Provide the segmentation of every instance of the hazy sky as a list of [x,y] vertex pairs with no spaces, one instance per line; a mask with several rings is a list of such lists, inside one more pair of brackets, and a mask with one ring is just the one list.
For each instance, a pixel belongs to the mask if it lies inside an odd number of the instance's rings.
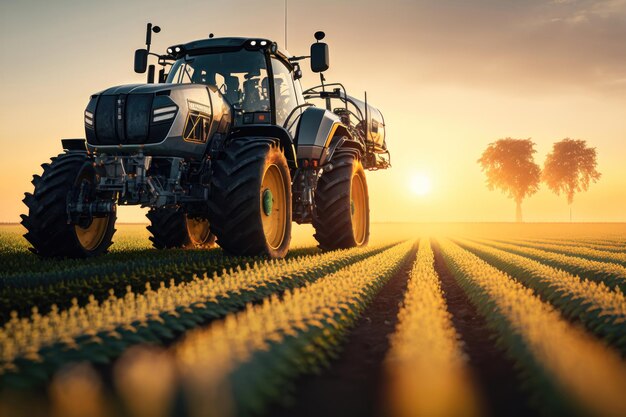
[[[368,90],[368,99],[385,114],[393,165],[392,170],[368,174],[373,221],[497,221],[514,219],[514,203],[502,194],[488,191],[476,160],[488,143],[502,137],[532,138],[537,144],[537,159],[541,164],[554,141],[567,137],[584,139],[597,148],[602,179],[586,193],[575,196],[574,219],[584,221],[626,221],[626,0],[587,1],[565,0],[524,0],[342,1],[318,0],[314,2],[291,0],[288,7],[289,23],[288,49],[294,54],[306,54],[315,30],[326,30],[332,65],[326,76],[329,81],[343,81],[353,96]],[[33,1],[26,0],[0,3],[0,79],[2,90],[0,105],[0,221],[17,221],[24,208],[21,202],[23,191],[31,191],[30,176],[41,171],[39,165],[60,151],[61,137],[84,137],[83,114],[89,95],[109,86],[144,81],[144,76],[132,73],[132,50],[142,47],[146,22],[150,21],[163,27],[152,48],[162,50],[169,45],[205,37],[212,31],[218,36],[263,36],[283,43],[283,0],[251,1]],[[570,216],[564,195],[558,198],[544,187],[523,206],[526,221],[566,221]],[[432,193],[420,197],[410,192],[410,183],[417,174],[432,180]],[[142,221],[141,211],[123,208],[119,212],[122,221]],[[304,86],[318,81],[305,69]]]

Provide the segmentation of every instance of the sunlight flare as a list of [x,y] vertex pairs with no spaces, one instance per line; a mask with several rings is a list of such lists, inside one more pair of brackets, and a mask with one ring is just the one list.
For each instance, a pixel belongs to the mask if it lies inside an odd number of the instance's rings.
[[432,184],[431,180],[427,175],[421,174],[416,174],[411,177],[410,184],[410,188],[412,192],[416,195],[420,196],[424,196],[430,193],[432,188]]

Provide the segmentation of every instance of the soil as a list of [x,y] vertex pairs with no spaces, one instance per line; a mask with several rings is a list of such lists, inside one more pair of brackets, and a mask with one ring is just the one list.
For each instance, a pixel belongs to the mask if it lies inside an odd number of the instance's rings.
[[444,296],[456,330],[464,344],[464,350],[468,357],[470,370],[477,390],[482,397],[482,406],[487,416],[528,417],[537,413],[528,407],[526,395],[519,390],[520,384],[514,369],[514,364],[494,342],[495,336],[492,330],[488,328],[486,321],[477,311],[464,292],[456,282],[445,262],[436,242],[433,246],[435,257],[435,269],[439,275]]
[[389,348],[389,336],[394,332],[401,303],[405,292],[409,274],[415,254],[403,268],[388,281],[364,312],[350,333],[341,353],[322,374],[305,376],[297,381],[291,407],[275,406],[266,414],[273,417],[359,417],[378,416],[381,408],[381,392],[384,382],[384,374],[383,361]]
[[[349,335],[343,350],[340,354],[322,374],[301,377],[296,383],[294,396],[291,400],[292,406],[273,406],[267,414],[273,417],[380,417],[383,413],[383,391],[385,383],[384,359],[389,348],[389,336],[394,332],[400,304],[403,298],[412,262],[409,262],[403,269],[390,279],[363,314]],[[436,270],[440,277],[445,298],[456,330],[463,341],[471,376],[482,401],[483,410],[486,416],[528,417],[537,414],[527,405],[527,397],[519,388],[519,381],[514,370],[514,365],[496,345],[494,335],[448,270],[437,245],[433,245]]]

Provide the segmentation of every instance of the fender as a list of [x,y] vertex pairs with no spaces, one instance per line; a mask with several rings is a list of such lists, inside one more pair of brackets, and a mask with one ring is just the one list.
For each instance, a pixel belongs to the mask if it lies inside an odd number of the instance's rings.
[[280,126],[261,124],[254,124],[238,127],[234,130],[229,137],[229,140],[231,140],[243,137],[267,137],[279,139],[282,148],[285,154],[289,167],[294,169],[297,168],[297,161],[296,152],[293,141],[289,132]]
[[302,114],[298,126],[296,134],[296,141],[298,152],[298,157],[302,159],[315,159],[319,160],[326,159],[328,155],[328,150],[334,137],[339,136],[343,136],[347,131],[340,121],[339,117],[335,114],[324,109],[313,107],[308,107]]
[[365,153],[365,149],[362,143],[353,139],[349,132],[344,127],[345,133],[337,129],[337,135],[333,137],[327,152],[325,152],[326,156],[320,161],[320,165],[324,165],[327,162],[331,161],[336,152],[350,152],[355,154],[360,160]]
[[62,146],[63,150],[70,152],[83,152],[87,153],[86,140],[81,138],[82,139],[61,139]]

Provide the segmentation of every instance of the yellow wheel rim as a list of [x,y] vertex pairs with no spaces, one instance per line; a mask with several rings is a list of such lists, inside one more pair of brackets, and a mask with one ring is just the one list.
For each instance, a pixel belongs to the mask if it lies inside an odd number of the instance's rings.
[[107,231],[109,222],[109,216],[104,217],[94,218],[89,226],[84,228],[75,224],[75,232],[80,244],[85,250],[90,251],[95,250],[102,242]]
[[192,244],[197,245],[201,245],[206,243],[209,238],[210,234],[210,227],[208,219],[199,219],[186,217],[186,225],[189,237]]
[[262,180],[260,194],[260,210],[263,228],[267,243],[273,249],[278,249],[284,241],[286,228],[287,214],[287,204],[284,178],[282,173],[277,165],[273,164],[266,169]]
[[367,218],[366,199],[365,186],[362,177],[356,173],[352,179],[350,200],[351,208],[351,219],[354,238],[357,245],[362,245],[365,241],[367,225]]

